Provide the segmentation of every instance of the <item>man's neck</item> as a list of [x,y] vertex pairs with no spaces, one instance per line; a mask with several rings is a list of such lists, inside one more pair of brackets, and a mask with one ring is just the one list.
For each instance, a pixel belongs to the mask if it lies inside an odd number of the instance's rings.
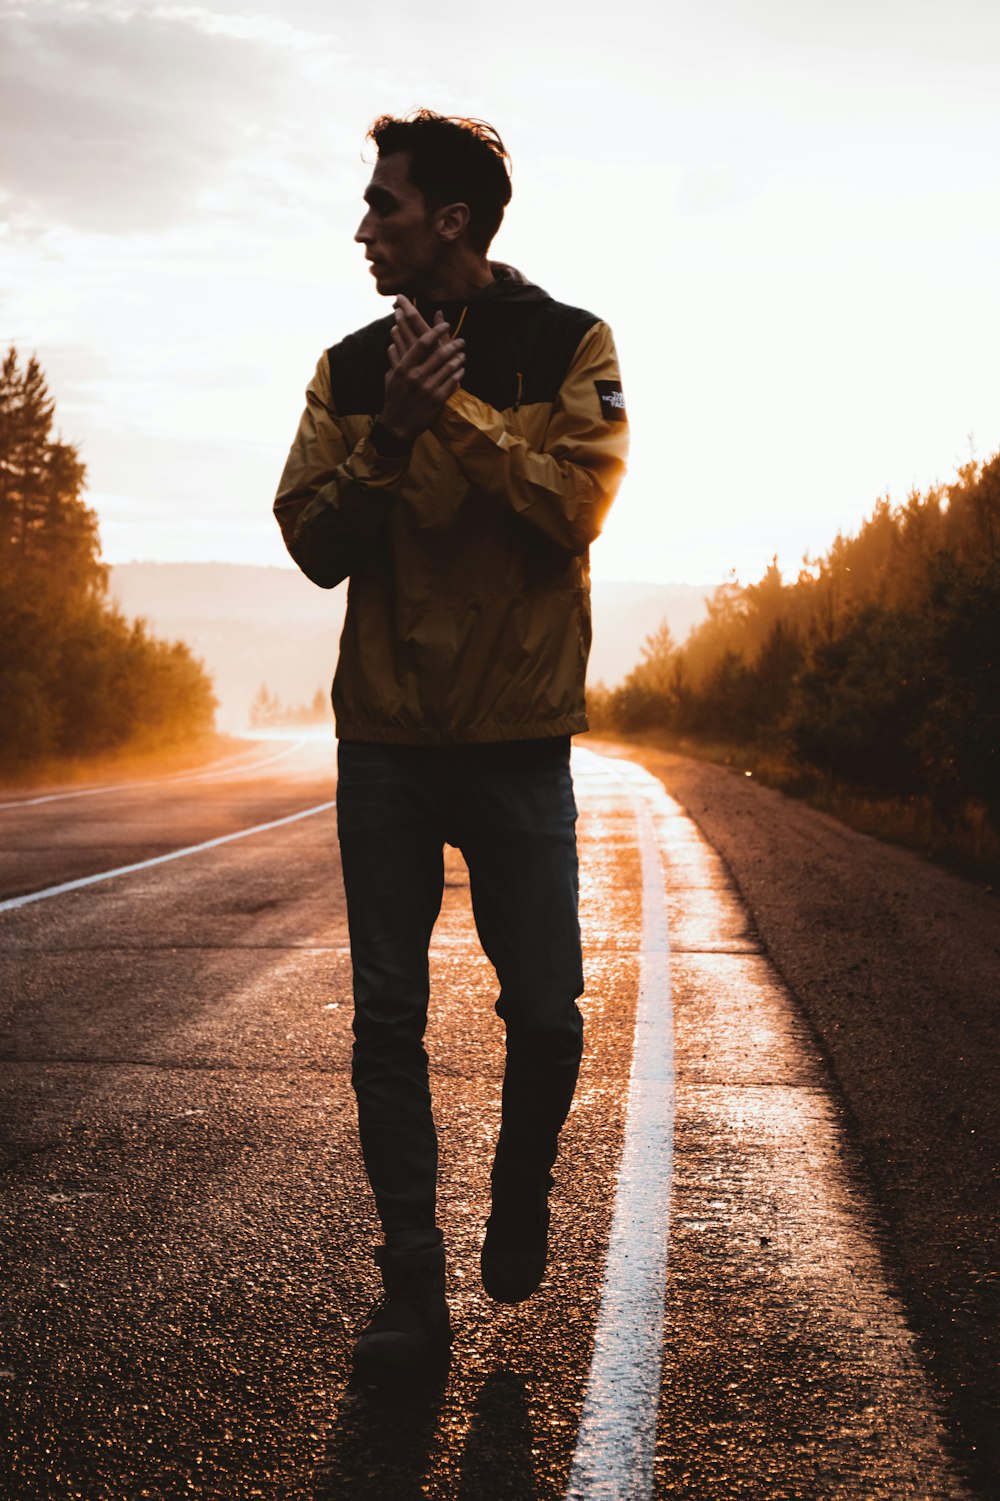
[[494,276],[487,258],[469,255],[437,269],[422,285],[413,289],[416,296],[433,301],[455,301],[470,297],[493,281]]

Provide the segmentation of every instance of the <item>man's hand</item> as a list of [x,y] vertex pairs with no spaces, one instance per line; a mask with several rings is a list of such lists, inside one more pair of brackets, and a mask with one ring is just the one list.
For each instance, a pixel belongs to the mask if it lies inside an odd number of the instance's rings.
[[464,369],[464,341],[453,339],[448,325],[439,310],[432,325],[428,325],[412,303],[401,294],[395,305],[396,322],[391,337],[382,421],[399,438],[411,441],[430,426],[443,404],[459,386]]

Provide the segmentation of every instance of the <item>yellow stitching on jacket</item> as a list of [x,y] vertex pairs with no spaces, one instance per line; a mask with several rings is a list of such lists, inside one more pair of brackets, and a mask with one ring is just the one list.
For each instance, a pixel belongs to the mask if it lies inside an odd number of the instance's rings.
[[[460,316],[457,324],[455,328],[452,332],[452,338],[457,338],[461,329],[468,311],[468,304],[466,304]],[[413,298],[413,305],[416,310],[419,311],[416,298]]]

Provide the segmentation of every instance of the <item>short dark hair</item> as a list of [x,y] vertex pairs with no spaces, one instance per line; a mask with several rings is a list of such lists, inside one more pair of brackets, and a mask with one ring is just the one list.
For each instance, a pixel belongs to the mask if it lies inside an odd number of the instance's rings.
[[429,208],[434,209],[453,202],[464,202],[470,210],[468,237],[471,247],[481,254],[486,252],[502,221],[504,209],[511,197],[510,158],[497,131],[486,122],[460,117],[445,117],[427,109],[418,109],[403,119],[384,114],[374,121],[366,137],[375,143],[380,158],[404,151],[410,155],[408,180],[422,192]]

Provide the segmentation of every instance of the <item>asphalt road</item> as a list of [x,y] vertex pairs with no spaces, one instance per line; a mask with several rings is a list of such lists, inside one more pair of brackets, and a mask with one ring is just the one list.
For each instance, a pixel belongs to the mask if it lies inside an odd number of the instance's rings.
[[921,1360],[941,1393],[951,1444],[983,1495],[1000,1496],[1000,909],[996,893],[933,866],[910,852],[866,837],[793,799],[757,784],[738,767],[729,769],[654,750],[620,747],[619,753],[636,754],[665,783],[718,852],[764,953],[790,995],[822,1062],[825,1080],[848,1143],[860,1160],[888,1276],[902,1301]]
[[[431,1053],[456,1346],[446,1382],[392,1395],[349,1384],[349,1347],[379,1286],[370,1254],[378,1236],[357,1147],[350,1085],[350,965],[332,810],[331,742],[253,748],[244,762],[205,774],[41,802],[14,794],[0,811],[0,1158],[3,1188],[1,1352],[3,1495],[15,1498],[399,1498],[715,1497],[960,1498],[990,1493],[977,1437],[989,1401],[978,1302],[949,1346],[919,1300],[953,1288],[938,1241],[916,1276],[912,1247],[971,1197],[959,1265],[988,1266],[986,1203],[963,1139],[944,1163],[923,1163],[921,1219],[904,1225],[878,1172],[877,1133],[888,1120],[911,1142],[916,1069],[889,1069],[866,1031],[853,1052],[877,1111],[855,1087],[815,1002],[816,882],[837,867],[855,897],[865,860],[816,815],[689,762],[640,767],[594,745],[577,753],[588,1055],[557,1171],[551,1275],[528,1305],[496,1308],[477,1283],[503,1057],[493,976],[476,943],[462,858],[450,851],[444,906],[432,947]],[[970,986],[990,970],[987,940],[960,902],[942,911],[961,923]],[[897,983],[888,1031],[903,1051],[929,1022]],[[837,934],[838,965],[869,962],[862,932]],[[890,941],[909,951],[906,924],[927,925],[901,901]],[[650,1166],[672,1150],[669,1202]],[[666,1134],[642,1104],[652,1096],[674,1123]],[[23,896],[140,866],[19,905]],[[789,857],[801,862],[798,885],[773,874]],[[953,1354],[968,1332],[980,1341],[965,1366]],[[958,1027],[986,1028],[955,1001]],[[644,1235],[668,1254],[640,1256]],[[963,1078],[979,1081],[983,1053]]]

